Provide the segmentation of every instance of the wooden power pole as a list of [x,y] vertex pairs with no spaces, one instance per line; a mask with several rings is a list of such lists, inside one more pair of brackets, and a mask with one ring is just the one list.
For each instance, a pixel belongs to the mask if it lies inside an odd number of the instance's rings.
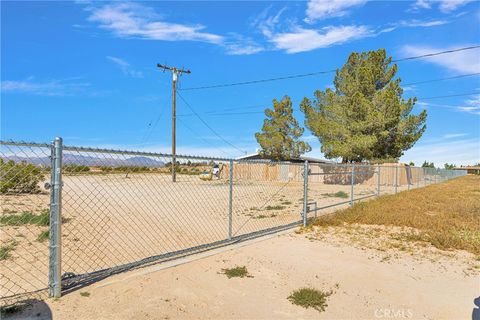
[[170,67],[165,65],[157,64],[157,68],[163,69],[163,71],[169,70],[172,74],[172,181],[176,183],[176,123],[176,83],[179,75],[184,74],[182,73],[191,74],[190,70],[187,70],[183,68],[179,69],[175,67]]

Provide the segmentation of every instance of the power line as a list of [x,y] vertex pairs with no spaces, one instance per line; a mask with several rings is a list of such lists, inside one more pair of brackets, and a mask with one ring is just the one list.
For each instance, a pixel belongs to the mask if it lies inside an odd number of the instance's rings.
[[462,96],[466,96],[480,94],[477,92],[470,92],[472,93],[467,93],[455,94],[439,96],[435,96],[423,98],[418,98],[418,100],[428,100],[435,99],[446,98]]
[[[221,111],[230,110],[234,108],[230,108],[228,109],[220,109],[214,112],[203,113],[204,115],[209,116],[220,116],[239,115],[260,114],[264,114],[264,111],[257,111],[235,112],[223,112],[221,113],[217,111]],[[480,94],[480,93],[476,92],[472,92],[470,93],[465,93],[448,95],[436,96],[421,98],[417,98],[417,101],[436,99],[462,96],[466,96]],[[176,116],[191,116],[195,115],[194,113],[190,113],[188,114],[181,114]],[[261,107],[265,108],[265,105],[259,105],[259,107]],[[242,107],[237,107],[239,108],[235,108],[235,109],[239,109]]]
[[[203,138],[194,130],[189,126],[182,120],[179,118],[177,118],[177,119],[181,125],[185,127],[187,129],[194,134],[195,137],[201,140],[207,144],[210,144],[210,142]],[[228,156],[232,155],[228,153],[222,149],[218,147],[215,148],[217,149],[223,153]]]
[[[280,77],[262,79],[231,83],[210,85],[206,86],[193,87],[180,89],[183,91],[208,89],[226,87],[245,85],[260,83],[282,80],[300,78],[332,73],[336,72],[336,68],[335,70],[330,70],[314,72],[292,75],[288,75]],[[392,62],[400,62],[404,61],[424,58],[457,52],[475,49],[480,48],[480,44],[476,46],[473,46],[460,48],[456,49],[421,55],[392,60]]]
[[224,142],[242,153],[243,154],[246,152],[237,147],[225,139],[212,128],[193,108],[184,98],[178,91],[177,93],[178,95],[182,100],[185,104],[195,115],[210,131]]
[[402,85],[408,86],[406,85],[415,85],[428,83],[442,81],[455,79],[474,76],[480,75],[480,73],[470,73],[472,74],[467,74],[449,77],[434,79],[421,81],[402,84]]

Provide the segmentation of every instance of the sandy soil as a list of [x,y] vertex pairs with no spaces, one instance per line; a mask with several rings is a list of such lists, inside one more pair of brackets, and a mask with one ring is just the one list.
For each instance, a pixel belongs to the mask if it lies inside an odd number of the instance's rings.
[[[327,229],[298,234],[294,233],[285,234],[206,257],[198,260],[166,269],[160,269],[159,265],[118,275],[66,295],[58,300],[47,300],[11,318],[52,319],[292,319],[399,319],[471,319],[474,308],[474,299],[480,296],[478,263],[471,254],[463,252],[445,252],[423,246],[409,246],[410,250],[399,250],[393,246],[385,248],[380,241],[368,248],[362,245],[366,226],[357,232]],[[287,299],[291,291],[306,286],[310,286],[324,291],[333,290],[334,294],[328,298],[328,306],[324,312],[292,305]],[[227,278],[220,269],[237,265],[247,267],[252,278]],[[86,291],[90,296],[82,296]],[[346,239],[353,244],[346,244]]]
[[[148,257],[222,240],[228,238],[228,208],[229,184],[225,180],[202,181],[195,175],[178,175],[178,183],[172,184],[170,175],[157,173],[120,174],[64,175],[62,214],[65,220],[62,226],[62,273],[82,274],[141,260]],[[300,220],[303,203],[303,183],[298,181],[286,182],[271,182],[238,179],[233,182],[233,201],[232,236],[240,235],[287,224]],[[15,248],[8,259],[0,261],[2,272],[2,297],[46,288],[48,279],[48,240],[40,243],[37,239],[40,233],[49,228],[30,225],[16,227],[2,226],[1,244],[15,242]],[[1,195],[2,215],[25,211],[39,212],[48,207],[49,195],[45,191],[44,194],[8,196]],[[317,206],[329,205],[350,200],[330,196],[339,191],[350,193],[350,185],[309,183],[309,200],[317,202]],[[355,198],[373,195],[375,191],[373,186],[355,185]],[[382,187],[382,193],[393,192],[393,188]],[[340,207],[327,209],[332,211]]]

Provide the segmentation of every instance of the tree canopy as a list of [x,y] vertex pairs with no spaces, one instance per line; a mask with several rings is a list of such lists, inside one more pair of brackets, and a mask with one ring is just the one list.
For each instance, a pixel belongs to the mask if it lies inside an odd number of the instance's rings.
[[425,110],[416,115],[410,114],[417,98],[410,98],[406,100],[402,98],[403,90],[400,85],[400,78],[394,79],[398,69],[396,64],[391,64],[391,57],[387,58],[385,49],[360,53],[352,53],[343,67],[336,71],[334,82],[335,89],[318,90],[314,92],[314,100],[304,98],[301,104],[301,109],[305,114],[305,124],[319,140],[321,144],[321,150],[327,158],[342,158],[343,162],[357,162],[368,160],[398,159],[405,151],[412,147],[422,135],[426,128],[425,124],[427,115]]
[[292,103],[289,96],[285,96],[279,101],[273,99],[273,109],[265,109],[266,118],[263,124],[262,131],[255,134],[257,141],[261,147],[260,155],[275,160],[289,160],[293,158],[297,158],[301,155],[311,150],[310,144],[299,140],[305,130],[299,126],[298,122],[293,115]]

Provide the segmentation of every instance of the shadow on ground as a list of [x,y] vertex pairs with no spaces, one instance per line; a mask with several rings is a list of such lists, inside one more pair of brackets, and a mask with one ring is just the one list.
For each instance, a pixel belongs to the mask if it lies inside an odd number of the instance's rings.
[[475,297],[474,301],[473,301],[476,307],[473,308],[472,313],[472,320],[480,320],[480,296],[476,298]]
[[43,320],[49,320],[53,319],[51,310],[49,306],[42,300],[33,299],[26,301],[20,305],[9,307],[2,309],[1,319],[17,320],[21,319],[30,320],[28,319]]

